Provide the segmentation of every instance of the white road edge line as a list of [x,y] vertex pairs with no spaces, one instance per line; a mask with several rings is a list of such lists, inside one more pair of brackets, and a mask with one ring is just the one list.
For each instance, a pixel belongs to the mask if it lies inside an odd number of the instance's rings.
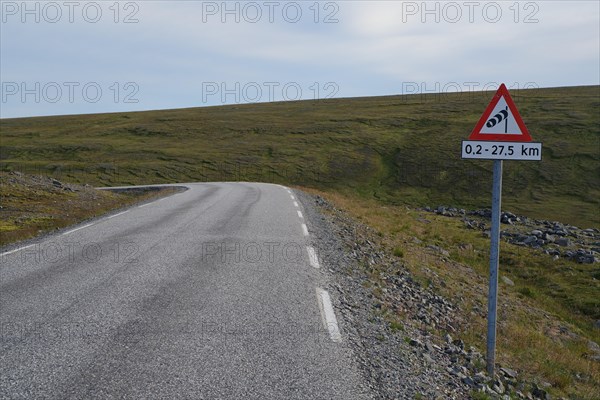
[[153,204],[153,202],[149,202],[151,203],[148,203],[138,206],[138,208],[142,208],[147,206]]
[[293,203],[296,208],[300,207],[299,206],[299,205],[295,200],[294,203]]
[[291,199],[294,200],[295,200],[295,197],[292,195],[290,195]]
[[307,226],[306,224],[302,224],[302,228],[304,236],[309,236],[309,232],[308,231]]
[[302,219],[303,217],[302,212],[298,210],[297,212],[298,216],[298,217]]
[[312,246],[307,246],[307,250],[309,258],[309,262],[311,266],[318,269],[319,268],[320,268],[318,257],[315,250]]
[[[0,253],[0,257],[1,257],[32,247],[36,245],[34,244],[33,244],[25,246],[2,253]],[[62,235],[66,235],[72,233],[90,226],[94,225],[94,223],[90,223],[90,224],[85,225],[66,232],[62,233]],[[122,212],[108,217],[105,219],[110,219],[124,214],[128,212],[129,211],[124,211]]]
[[91,226],[95,224],[94,223],[90,223],[80,227],[67,231],[63,233],[62,234],[62,235],[66,235],[80,230]]
[[0,258],[1,257],[23,250],[34,246],[34,244],[30,244],[32,245],[29,245],[15,249],[5,252],[0,254]]
[[323,323],[325,328],[329,333],[330,337],[332,341],[338,343],[342,341],[342,337],[340,332],[335,314],[331,301],[330,295],[327,291],[320,288],[316,288],[318,302],[321,313]]
[[113,215],[106,218],[107,219],[116,218],[114,217],[120,216],[127,213],[129,211],[123,211],[123,212],[116,214]]

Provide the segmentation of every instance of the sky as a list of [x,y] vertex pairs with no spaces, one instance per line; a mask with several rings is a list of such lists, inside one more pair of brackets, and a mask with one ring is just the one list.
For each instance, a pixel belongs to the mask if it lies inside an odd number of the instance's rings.
[[421,93],[494,90],[503,82],[510,89],[600,84],[600,1],[322,1],[50,1],[26,2],[1,0],[0,5],[0,75],[1,87],[0,118],[181,108],[276,101]]

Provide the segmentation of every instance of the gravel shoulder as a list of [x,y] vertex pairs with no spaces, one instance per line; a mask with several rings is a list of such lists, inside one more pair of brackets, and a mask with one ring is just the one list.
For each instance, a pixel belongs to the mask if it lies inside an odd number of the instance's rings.
[[[520,218],[521,222],[504,223],[506,247],[501,283],[503,296],[499,310],[500,356],[496,358],[495,375],[487,376],[484,356],[487,309],[486,221],[477,211],[456,215],[464,220],[452,220],[451,216],[432,210],[387,207],[358,200],[356,206],[351,198],[309,190],[309,194],[297,190],[297,195],[305,207],[312,244],[318,251],[340,321],[342,334],[351,348],[365,380],[378,399],[503,399],[598,398],[596,383],[599,348],[592,332],[578,320],[573,323],[573,312],[582,318],[595,314],[584,307],[593,304],[594,283],[582,284],[594,271],[596,229],[582,229],[553,222]],[[552,291],[557,286],[543,285],[543,278],[562,283],[564,288],[579,287],[578,292],[565,292],[570,304],[527,295]],[[559,256],[550,257],[553,244],[549,235],[568,238],[572,244]],[[530,236],[536,238],[538,247],[520,241]],[[541,283],[530,290],[529,274]],[[594,255],[590,259],[570,256],[567,250],[579,255]]]
[[[417,398],[440,399],[468,398],[471,388],[462,381],[467,377],[456,366],[457,353],[470,354],[458,340],[455,344],[450,337],[448,343],[442,343],[427,331],[416,327],[423,318],[435,319],[451,328],[453,306],[444,299],[421,287],[400,263],[385,255],[370,238],[376,234],[370,228],[353,220],[321,198],[299,191],[295,191],[304,206],[313,245],[317,249],[323,268],[327,269],[330,276],[328,289],[331,293],[344,339],[348,342],[365,380],[377,399],[413,399]],[[396,293],[392,293],[399,301],[391,306],[398,311],[406,310],[407,319],[405,325],[390,324],[382,310],[382,304],[373,294],[373,290],[381,290],[372,275],[374,265],[385,266],[387,273],[380,273],[379,279],[387,280]],[[471,354],[473,360],[481,356],[476,354]]]

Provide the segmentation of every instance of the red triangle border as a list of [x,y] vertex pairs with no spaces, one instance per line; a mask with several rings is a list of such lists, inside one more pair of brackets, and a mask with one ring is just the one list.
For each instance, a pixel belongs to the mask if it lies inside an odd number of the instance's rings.
[[[522,142],[531,142],[532,139],[504,83],[502,83],[497,91],[472,132],[469,137],[469,140],[480,141],[499,141]],[[522,133],[523,134],[482,134],[481,131],[484,125],[490,117],[492,112],[502,96],[504,97],[509,108],[514,118]]]

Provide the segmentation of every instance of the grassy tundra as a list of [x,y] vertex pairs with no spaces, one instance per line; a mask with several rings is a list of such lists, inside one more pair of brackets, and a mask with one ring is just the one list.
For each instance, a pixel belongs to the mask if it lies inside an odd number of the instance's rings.
[[[400,259],[424,285],[457,302],[463,315],[459,334],[469,344],[485,349],[485,319],[475,311],[486,308],[487,260],[489,241],[477,231],[466,230],[460,220],[424,213],[416,207],[443,205],[483,209],[491,204],[491,161],[460,160],[461,140],[466,139],[492,96],[491,92],[378,97],[227,106],[141,112],[14,119],[0,119],[0,170],[51,176],[62,181],[100,186],[198,181],[260,181],[295,185],[322,195],[379,233],[376,239],[386,251]],[[502,243],[501,273],[515,285],[501,283],[498,355],[501,364],[517,369],[525,380],[551,384],[549,392],[574,398],[600,399],[600,366],[591,358],[593,343],[600,343],[600,273],[596,264],[585,265],[564,259],[555,260],[539,251]],[[542,162],[505,162],[503,208],[528,217],[559,221],[585,228],[600,228],[600,86],[513,91],[512,95],[535,141],[543,142]],[[21,228],[28,236],[64,223],[64,215],[53,212],[53,203],[72,199],[76,194],[59,192],[5,184],[12,178],[4,172],[1,191],[3,207],[0,211],[4,243],[23,237],[14,232]],[[42,225],[27,228],[18,217],[35,201],[43,216],[31,217]],[[128,203],[113,196],[90,194],[104,210]],[[383,312],[393,326],[401,326],[403,317],[383,308]],[[448,251],[447,257],[432,255],[426,245],[440,246]],[[377,270],[372,272],[374,296],[382,294]]]

